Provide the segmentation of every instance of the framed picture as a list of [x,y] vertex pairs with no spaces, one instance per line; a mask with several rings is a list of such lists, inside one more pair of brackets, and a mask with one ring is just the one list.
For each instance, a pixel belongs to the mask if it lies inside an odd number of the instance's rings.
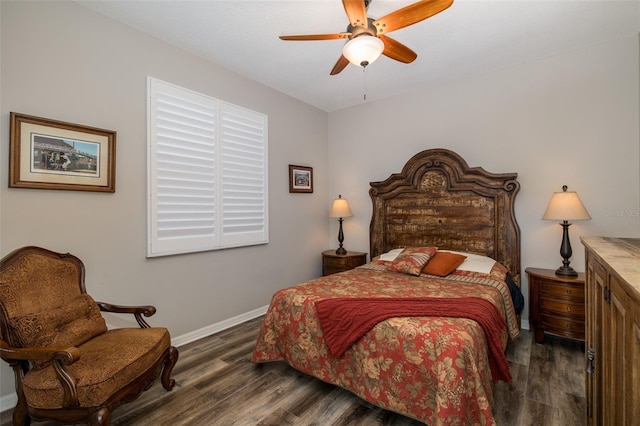
[[22,188],[109,192],[115,192],[116,132],[11,112],[10,119],[9,187]]
[[293,165],[289,165],[289,193],[313,193],[313,169],[310,167],[299,166]]

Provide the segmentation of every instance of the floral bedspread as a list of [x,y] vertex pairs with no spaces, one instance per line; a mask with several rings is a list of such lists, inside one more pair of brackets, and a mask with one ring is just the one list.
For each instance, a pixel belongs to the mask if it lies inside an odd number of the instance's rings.
[[324,339],[314,303],[321,300],[346,297],[433,298],[476,297],[491,301],[504,316],[507,326],[501,337],[503,351],[509,339],[517,337],[519,330],[508,287],[499,277],[500,273],[489,275],[460,271],[443,278],[427,275],[415,276],[386,271],[379,261],[355,269],[313,280],[276,292],[266,314],[257,340],[252,359],[255,363],[283,360],[294,368],[324,381],[344,388],[376,405],[432,425],[495,425],[491,409],[493,385],[486,338],[479,324],[471,319],[436,317],[400,317],[387,319],[376,325],[340,357],[333,357]]

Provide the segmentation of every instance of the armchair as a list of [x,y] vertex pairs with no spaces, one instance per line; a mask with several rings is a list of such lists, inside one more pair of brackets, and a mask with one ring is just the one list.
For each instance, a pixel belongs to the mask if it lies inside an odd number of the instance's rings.
[[[30,245],[14,251],[0,261],[0,357],[10,365],[14,371],[16,392],[18,401],[13,413],[13,425],[29,425],[31,421],[51,420],[67,424],[83,422],[93,425],[109,425],[113,409],[119,405],[134,400],[160,376],[163,387],[170,391],[176,382],[169,377],[178,359],[178,350],[171,345],[169,332],[166,328],[150,327],[143,317],[148,317],[157,312],[153,306],[126,307],[94,301],[85,291],[85,270],[82,261],[73,255],[58,253]],[[124,328],[108,330],[100,311],[133,314],[140,328]]]

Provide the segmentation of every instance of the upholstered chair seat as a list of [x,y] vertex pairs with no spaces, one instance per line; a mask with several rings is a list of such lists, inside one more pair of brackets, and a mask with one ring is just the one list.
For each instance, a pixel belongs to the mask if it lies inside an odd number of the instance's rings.
[[[84,289],[84,265],[77,257],[67,254],[60,254],[36,247],[27,247],[17,250],[0,260],[0,357],[13,367],[18,401],[13,414],[13,425],[27,425],[33,420],[53,420],[63,423],[87,422],[92,425],[110,425],[112,410],[120,404],[135,399],[160,376],[165,389],[171,390],[176,382],[169,377],[178,357],[178,350],[171,345],[170,334],[166,328],[152,327],[142,318],[155,314],[155,308],[151,306],[125,307],[95,301]],[[140,328],[123,328],[108,330],[100,311],[133,314]]]
[[[79,407],[89,407],[98,406],[106,402],[117,391],[133,381],[159,360],[170,346],[170,337],[168,331],[164,328],[134,329],[112,329],[78,346],[81,355],[80,359],[66,368],[71,376],[81,378],[76,382]],[[64,392],[53,366],[49,365],[41,369],[33,369],[24,376],[24,393],[29,406],[48,409],[63,408]]]

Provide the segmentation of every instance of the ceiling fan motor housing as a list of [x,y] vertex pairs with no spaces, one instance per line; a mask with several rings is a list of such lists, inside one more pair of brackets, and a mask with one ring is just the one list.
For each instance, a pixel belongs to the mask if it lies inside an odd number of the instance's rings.
[[350,34],[348,38],[351,39],[364,35],[368,35],[377,37],[377,27],[373,24],[374,20],[372,18],[368,18],[368,26],[366,27],[362,26],[358,26],[348,25],[347,30]]

